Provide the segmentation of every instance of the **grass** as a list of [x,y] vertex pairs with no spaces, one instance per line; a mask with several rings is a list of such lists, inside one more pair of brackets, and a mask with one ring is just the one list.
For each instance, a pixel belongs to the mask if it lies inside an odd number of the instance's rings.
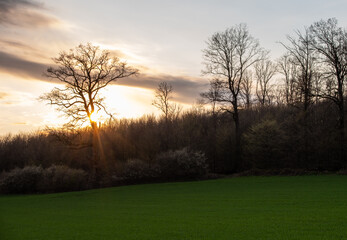
[[4,240],[11,239],[43,239],[47,240],[60,239],[116,239],[123,240],[134,239],[138,240],[173,239],[181,240],[188,239],[234,239],[239,240],[246,239],[263,240],[276,239],[347,239],[347,176],[323,176],[275,177],[245,177],[194,182],[155,184],[128,186],[80,192],[40,195],[14,196],[0,196],[0,239]]

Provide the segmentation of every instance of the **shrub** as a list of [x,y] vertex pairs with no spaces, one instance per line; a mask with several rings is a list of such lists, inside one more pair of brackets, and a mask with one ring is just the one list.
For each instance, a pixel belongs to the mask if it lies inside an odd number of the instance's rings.
[[16,168],[9,172],[3,173],[1,179],[0,184],[0,188],[1,192],[6,193],[30,193],[37,192],[39,183],[42,180],[43,170],[41,166],[27,166],[21,169]]
[[190,150],[187,148],[182,148],[184,149],[174,151],[170,151],[159,154],[156,159],[161,171],[161,177],[169,179],[194,179],[202,177],[207,174],[207,160],[205,156],[202,152],[197,152]]
[[345,168],[341,169],[337,172],[337,174],[342,175],[347,175],[347,169]]
[[266,169],[275,168],[279,168],[283,167],[284,144],[285,140],[285,134],[280,127],[278,123],[274,120],[265,120],[251,127],[248,133],[244,134],[244,139],[246,144],[245,149],[245,155],[249,162],[252,168]]
[[125,164],[122,169],[120,173],[120,179],[123,181],[130,183],[144,182],[158,178],[160,175],[160,170],[157,165],[151,165],[141,160],[137,159],[129,159]]
[[45,170],[40,166],[27,166],[21,169],[17,168],[9,172],[4,172],[0,179],[0,192],[5,193],[17,193],[15,194],[24,193],[51,192],[71,191],[85,189],[87,185],[87,175],[85,171],[78,169],[72,169],[66,166],[57,166],[53,165]]
[[44,170],[42,182],[40,185],[40,190],[43,192],[53,192],[72,191],[81,190],[87,188],[87,174],[84,170],[78,169],[73,169],[66,166],[58,165],[52,165],[52,166]]

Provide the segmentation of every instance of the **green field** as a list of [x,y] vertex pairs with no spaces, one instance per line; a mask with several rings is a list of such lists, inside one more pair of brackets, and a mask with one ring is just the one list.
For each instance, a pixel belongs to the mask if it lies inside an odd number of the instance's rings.
[[183,240],[188,239],[232,239],[239,240],[246,239],[263,240],[276,239],[347,239],[347,176],[302,176],[298,177],[245,177],[194,182],[137,185],[70,193],[18,196],[0,196],[0,239],[42,240],[65,239],[117,239],[121,240],[134,239],[140,240],[171,239]]

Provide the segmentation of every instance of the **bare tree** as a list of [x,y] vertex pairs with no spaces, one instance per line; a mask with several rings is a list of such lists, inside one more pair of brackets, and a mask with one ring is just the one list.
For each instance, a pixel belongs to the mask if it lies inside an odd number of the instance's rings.
[[295,88],[296,90],[297,76],[297,66],[294,62],[291,56],[287,54],[283,55],[278,61],[278,68],[280,73],[284,75],[284,89],[285,101],[287,105],[293,105],[296,100],[296,93]]
[[304,142],[304,150],[305,162],[308,162],[309,156],[309,133],[308,114],[308,110],[312,103],[314,90],[313,89],[314,85],[313,83],[316,70],[317,60],[316,53],[312,45],[312,35],[309,30],[305,28],[304,34],[299,31],[296,31],[296,38],[289,36],[286,38],[289,40],[289,44],[286,45],[282,43],[283,46],[287,49],[288,53],[292,58],[292,63],[296,65],[297,69],[296,90],[298,92],[297,96],[299,96],[299,105],[303,111]]
[[158,87],[155,92],[155,98],[152,102],[152,105],[159,109],[163,114],[166,122],[173,118],[178,117],[179,113],[181,112],[182,108],[180,105],[171,102],[173,92],[173,88],[172,85],[166,82],[162,82],[160,83],[159,83]]
[[248,110],[251,106],[252,102],[252,91],[253,83],[252,76],[253,78],[252,72],[247,70],[245,72],[243,81],[241,83],[241,96],[245,103],[246,110],[247,108]]
[[339,114],[338,127],[340,131],[341,143],[341,159],[345,158],[344,146],[345,136],[345,114],[344,97],[345,79],[347,75],[347,31],[339,26],[338,28],[338,23],[336,19],[332,18],[325,21],[322,20],[311,25],[310,29],[313,33],[314,41],[311,43],[315,50],[319,53],[320,59],[324,66],[323,78],[325,79],[327,88],[319,95],[322,97],[333,101],[337,106]]
[[300,98],[300,102],[303,103],[303,108],[306,113],[309,107],[312,103],[313,91],[313,78],[316,70],[317,60],[316,54],[314,49],[311,44],[313,40],[309,30],[306,28],[304,33],[299,32],[301,31],[296,31],[296,38],[289,36],[286,38],[289,40],[289,44],[285,44],[281,43],[288,51],[288,55],[291,56],[291,62],[297,66],[296,70],[297,78],[297,83],[296,85],[298,88]]
[[276,65],[270,60],[266,59],[262,59],[262,60],[256,63],[255,66],[255,74],[257,82],[256,85],[256,94],[258,101],[262,107],[266,104],[270,104],[271,102],[271,96],[270,96],[272,88],[273,88],[273,84],[271,84],[271,80],[274,75],[276,72]]
[[221,97],[221,89],[223,85],[223,83],[217,78],[210,81],[210,87],[208,91],[206,92],[200,93],[200,95],[202,98],[207,100],[207,102],[211,103],[212,111],[212,115],[215,116],[218,111],[217,110],[218,104]]
[[203,54],[205,67],[204,74],[212,75],[221,81],[223,90],[218,101],[223,102],[230,105],[224,109],[232,114],[235,126],[236,153],[239,162],[241,155],[241,137],[239,115],[239,100],[242,83],[244,80],[244,74],[253,64],[260,60],[263,50],[260,48],[258,40],[257,40],[251,36],[246,25],[244,24],[239,24],[227,29],[223,32],[218,32],[212,35],[208,40],[206,49],[203,50]]
[[273,93],[272,96],[274,102],[277,106],[281,106],[286,105],[286,94],[285,87],[280,83],[276,84],[274,84],[274,87],[272,93]]
[[104,88],[109,84],[121,78],[127,77],[136,74],[137,70],[128,66],[125,62],[121,62],[117,57],[112,57],[109,51],[102,51],[97,47],[89,43],[85,45],[81,44],[68,52],[61,52],[58,57],[52,59],[58,67],[51,67],[47,69],[46,76],[53,79],[57,79],[64,84],[64,88],[55,87],[52,91],[41,96],[40,99],[46,101],[50,104],[56,106],[57,110],[63,112],[69,121],[65,124],[71,127],[79,127],[88,120],[93,131],[93,155],[94,165],[97,165],[99,160],[103,161],[103,154],[100,137],[96,121],[92,118],[97,111],[103,111],[109,115],[104,104],[104,99],[100,95],[100,90]]

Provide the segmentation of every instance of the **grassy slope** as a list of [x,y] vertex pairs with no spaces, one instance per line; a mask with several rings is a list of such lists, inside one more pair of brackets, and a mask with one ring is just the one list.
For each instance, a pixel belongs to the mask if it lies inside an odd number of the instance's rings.
[[150,240],[161,239],[235,239],[239,240],[246,239],[347,239],[347,176],[305,176],[301,177],[245,177],[197,182],[175,183],[129,186],[81,192],[41,195],[19,196],[0,196],[0,239],[118,239],[122,240],[133,239],[146,239]]

